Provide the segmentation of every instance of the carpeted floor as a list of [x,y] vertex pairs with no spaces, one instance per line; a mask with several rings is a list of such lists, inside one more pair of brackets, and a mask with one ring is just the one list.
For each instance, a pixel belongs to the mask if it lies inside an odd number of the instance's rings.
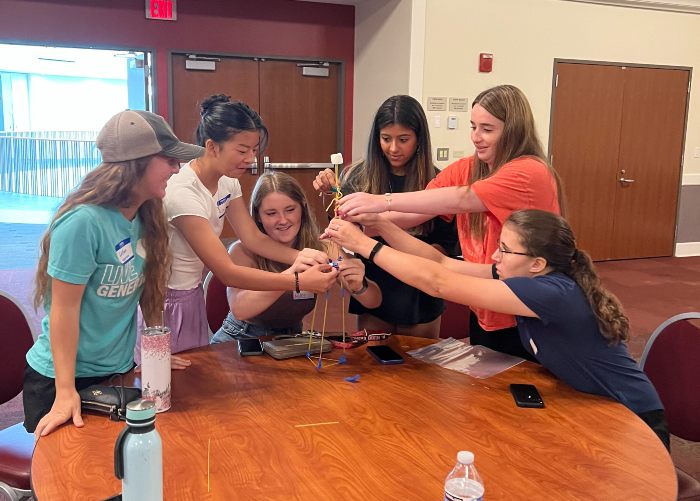
[[0,222],[0,270],[11,270],[29,268],[33,269],[36,264],[38,256],[39,243],[47,228],[47,224],[23,224]]

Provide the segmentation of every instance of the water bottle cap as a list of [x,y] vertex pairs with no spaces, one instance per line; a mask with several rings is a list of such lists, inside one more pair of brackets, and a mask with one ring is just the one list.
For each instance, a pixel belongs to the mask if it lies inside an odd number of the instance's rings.
[[127,409],[126,413],[127,421],[136,422],[151,420],[155,418],[156,411],[155,402],[152,401],[139,399],[131,402],[127,404]]
[[467,465],[472,464],[474,461],[474,455],[472,452],[468,451],[460,451],[457,456],[457,460],[461,463]]

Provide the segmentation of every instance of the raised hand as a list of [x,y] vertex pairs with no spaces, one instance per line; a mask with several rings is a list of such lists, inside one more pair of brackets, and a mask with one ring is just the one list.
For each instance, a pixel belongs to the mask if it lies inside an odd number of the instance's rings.
[[362,192],[357,192],[345,196],[338,201],[338,212],[342,217],[355,216],[366,213],[381,213],[390,210],[390,198],[386,195],[374,195]]
[[343,248],[356,252],[361,252],[362,247],[368,245],[373,245],[374,241],[365,235],[357,225],[349,221],[337,218],[333,218],[324,232],[321,238],[328,238]]
[[351,292],[359,291],[363,286],[363,280],[365,276],[365,265],[360,259],[354,258],[344,258],[339,265],[339,274],[341,285],[347,290]]
[[294,262],[290,268],[291,271],[302,272],[317,264],[326,264],[330,261],[328,255],[324,252],[319,250],[308,248],[303,248],[298,254]]
[[311,267],[299,274],[299,286],[300,290],[318,293],[325,292],[333,285],[339,272],[327,263],[322,265],[318,264]]
[[320,171],[316,177],[313,182],[313,186],[315,190],[326,193],[330,193],[332,190],[332,188],[336,186],[335,179],[335,175],[332,169],[327,168],[326,170]]

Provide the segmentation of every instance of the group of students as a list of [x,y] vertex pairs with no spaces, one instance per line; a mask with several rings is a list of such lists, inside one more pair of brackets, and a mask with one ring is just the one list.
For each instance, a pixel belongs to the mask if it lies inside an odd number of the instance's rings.
[[[338,188],[333,171],[320,171],[312,186],[321,193],[342,192],[337,215],[321,234],[301,185],[280,171],[262,174],[252,193],[250,211],[244,205],[238,179],[268,143],[268,133],[260,116],[246,105],[219,94],[202,102],[196,146],[180,142],[162,118],[149,112],[126,110],[106,123],[96,141],[104,160],[60,206],[42,242],[34,303],[47,309],[40,337],[27,355],[24,392],[25,428],[42,436],[69,420],[82,427],[78,390],[112,375],[130,370],[140,357],[137,333],[145,325],[167,325],[171,330],[173,353],[209,343],[202,279],[206,268],[227,286],[231,311],[211,343],[301,330],[301,319],[313,309],[315,296],[338,282],[351,294],[350,312],[358,314],[358,327],[437,338],[445,299],[471,306],[470,342],[536,361],[576,389],[613,398],[637,413],[669,448],[669,436],[659,396],[627,350],[629,324],[617,299],[602,287],[587,253],[577,247],[570,226],[561,216],[563,205],[560,179],[546,160],[526,97],[515,86],[501,85],[480,93],[471,105],[471,137],[476,152],[440,171],[433,165],[426,117],[420,103],[408,96],[392,96],[381,105],[374,119],[365,159],[344,169]],[[226,218],[240,239],[228,252],[219,238]],[[329,256],[328,243],[354,253]],[[173,355],[173,368],[187,368],[189,360]]]

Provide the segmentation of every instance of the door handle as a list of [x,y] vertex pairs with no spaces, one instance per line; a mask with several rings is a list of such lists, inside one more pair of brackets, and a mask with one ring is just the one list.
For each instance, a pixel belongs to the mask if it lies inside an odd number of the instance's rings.
[[633,179],[629,179],[625,178],[625,173],[626,173],[625,169],[621,169],[620,172],[620,176],[619,181],[622,186],[626,186],[635,182],[635,180]]

